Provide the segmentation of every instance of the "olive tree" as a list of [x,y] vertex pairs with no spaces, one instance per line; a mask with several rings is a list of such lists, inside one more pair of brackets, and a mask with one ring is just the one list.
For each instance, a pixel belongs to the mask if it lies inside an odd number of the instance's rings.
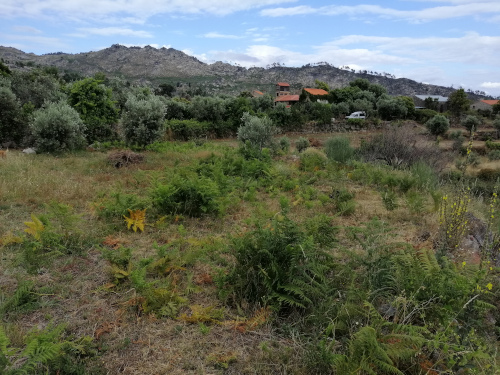
[[253,116],[248,113],[244,113],[241,119],[243,123],[238,129],[237,133],[237,137],[243,144],[247,144],[260,151],[265,147],[269,148],[273,146],[273,136],[276,134],[277,130],[271,119],[267,117],[261,117]]
[[481,123],[481,120],[475,116],[471,115],[469,115],[461,121],[461,125],[465,127],[470,133],[471,134],[478,128]]
[[446,133],[449,128],[449,120],[443,115],[435,115],[435,116],[428,120],[425,124],[430,133],[436,136],[442,135],[442,134]]
[[159,139],[162,133],[162,127],[165,115],[165,102],[159,97],[151,94],[148,96],[142,97],[138,97],[134,95],[130,95],[125,105],[125,110],[122,116],[122,125],[125,139],[128,144],[132,144],[140,146],[145,146],[154,142]]
[[31,130],[37,151],[44,152],[56,152],[76,150],[85,147],[85,126],[78,113],[70,106],[65,101],[54,103],[47,103],[40,109],[34,112],[34,120],[31,126]]

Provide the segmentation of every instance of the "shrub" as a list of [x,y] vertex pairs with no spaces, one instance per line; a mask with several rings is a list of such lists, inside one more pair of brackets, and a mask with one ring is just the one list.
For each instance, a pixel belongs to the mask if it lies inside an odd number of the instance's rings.
[[26,122],[22,120],[22,110],[19,102],[14,94],[9,87],[0,87],[0,142],[4,143],[7,142],[13,142],[16,144],[20,144],[26,134],[27,126]]
[[327,158],[323,152],[313,148],[309,148],[300,154],[300,169],[306,171],[313,171],[317,170],[322,169],[326,166]]
[[76,150],[84,147],[86,143],[84,135],[85,127],[79,115],[74,109],[64,102],[49,103],[34,113],[34,121],[31,126],[31,129],[37,150],[41,152],[55,152]]
[[301,137],[295,142],[295,146],[297,150],[299,153],[303,151],[309,147],[309,141],[307,138]]
[[256,116],[252,116],[247,111],[241,118],[243,125],[239,127],[237,134],[238,140],[245,144],[249,142],[250,145],[260,151],[264,148],[271,148],[274,142],[273,137],[277,130],[272,121],[272,120],[267,117],[260,118]]
[[181,214],[196,217],[202,216],[204,214],[217,213],[221,213],[221,207],[219,203],[219,199],[221,194],[218,186],[214,181],[207,177],[191,176],[184,177],[178,176],[174,176],[168,184],[158,184],[152,192],[152,196],[153,206],[157,208],[160,213],[167,214]]
[[132,144],[140,146],[145,146],[152,143],[160,138],[162,131],[163,120],[165,112],[165,106],[161,98],[153,95],[149,95],[143,98],[139,98],[130,94],[125,105],[125,111],[122,117],[122,122],[125,138],[128,144]]
[[437,115],[428,120],[425,125],[431,134],[436,136],[445,134],[448,131],[449,127],[449,121],[445,116],[441,115]]
[[315,248],[310,238],[306,238],[297,225],[287,218],[282,216],[271,221],[270,225],[260,226],[255,230],[233,240],[234,252],[236,264],[231,273],[224,278],[222,285],[225,293],[232,293],[233,299],[237,302],[244,300],[252,303],[270,306],[283,313],[289,313],[294,310],[306,309],[314,306],[315,302],[324,297],[327,280],[326,275],[330,267],[328,254]]
[[416,137],[413,130],[408,126],[401,126],[401,127],[383,130],[382,134],[376,136],[370,141],[362,144],[360,152],[366,161],[384,160],[389,165],[396,167],[402,167],[414,164],[419,161],[423,161],[433,168],[439,168],[445,165],[448,160],[442,154],[438,147],[434,145],[418,145]]
[[461,125],[465,127],[471,134],[478,128],[481,123],[481,120],[475,116],[471,115],[468,115],[466,118],[461,121]]
[[282,151],[286,153],[290,150],[290,147],[291,143],[289,138],[287,137],[281,137],[279,141],[279,146]]
[[171,132],[172,135],[175,140],[180,140],[187,141],[192,139],[203,138],[207,138],[210,127],[210,124],[207,122],[201,122],[193,119],[187,120],[179,120],[173,119],[166,122],[166,129]]
[[498,143],[487,140],[485,143],[485,144],[488,149],[495,150],[500,150],[500,143]]
[[496,160],[500,160],[500,150],[493,150],[488,153],[488,157],[490,161]]
[[354,149],[350,146],[350,142],[348,138],[344,137],[338,137],[332,138],[327,140],[325,144],[325,152],[328,158],[328,159],[341,163],[345,163],[352,159],[354,155]]
[[367,122],[363,119],[348,119],[347,124],[348,122],[348,125],[356,127],[364,127],[366,123]]
[[431,109],[419,109],[415,111],[415,120],[421,124],[424,124],[432,118],[437,115],[439,113]]
[[94,78],[86,78],[71,85],[68,98],[68,102],[80,115],[87,129],[86,136],[89,143],[96,141],[104,141],[113,138],[113,133],[112,124],[116,123],[119,117],[117,108],[112,100],[112,94],[111,89],[107,88],[98,80]]

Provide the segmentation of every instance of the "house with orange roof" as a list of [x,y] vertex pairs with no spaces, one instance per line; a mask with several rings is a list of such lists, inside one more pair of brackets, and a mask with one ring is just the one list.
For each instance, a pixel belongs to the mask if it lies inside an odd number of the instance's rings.
[[472,103],[470,108],[474,110],[487,110],[492,111],[493,107],[493,105],[498,104],[499,100],[479,100],[473,103]]
[[275,104],[280,103],[282,103],[289,107],[294,104],[298,102],[299,102],[299,95],[280,95],[282,96],[278,96],[275,100]]
[[276,95],[277,97],[290,95],[290,86],[288,83],[282,82],[278,82],[276,85]]

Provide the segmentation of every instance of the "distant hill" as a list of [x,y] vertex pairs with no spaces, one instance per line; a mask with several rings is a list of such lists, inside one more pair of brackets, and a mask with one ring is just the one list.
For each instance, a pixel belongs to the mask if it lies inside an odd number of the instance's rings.
[[[63,71],[76,72],[86,76],[101,72],[108,75],[119,76],[130,80],[144,82],[148,81],[153,84],[172,83],[192,84],[210,93],[221,93],[236,94],[242,91],[256,89],[273,94],[275,83],[281,81],[290,83],[292,91],[305,87],[313,87],[316,79],[327,83],[332,88],[343,87],[356,78],[367,78],[370,82],[379,84],[387,88],[389,95],[408,95],[423,94],[447,96],[455,90],[454,88],[420,83],[406,78],[394,78],[387,74],[354,72],[353,70],[337,68],[326,63],[310,64],[300,67],[287,67],[275,64],[266,68],[246,68],[221,62],[207,64],[174,48],[130,47],[115,44],[110,47],[99,51],[75,54],[68,54],[60,52],[43,55],[27,53],[11,47],[0,46],[0,57],[12,69],[28,69],[33,66],[54,66]],[[477,92],[469,94],[471,99],[485,98],[484,93]]]

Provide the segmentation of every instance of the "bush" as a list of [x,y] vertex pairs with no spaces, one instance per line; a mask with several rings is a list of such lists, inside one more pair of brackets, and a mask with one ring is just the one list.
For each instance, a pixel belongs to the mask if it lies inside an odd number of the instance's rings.
[[0,143],[13,142],[16,144],[20,144],[26,134],[27,127],[25,121],[22,121],[22,110],[19,102],[14,94],[9,87],[0,87]]
[[149,95],[143,98],[139,98],[131,94],[125,104],[125,112],[122,117],[122,124],[126,142],[133,145],[144,146],[150,144],[159,139],[162,134],[162,128],[165,111],[165,106],[161,98],[153,95]]
[[423,124],[424,124],[432,118],[437,115],[439,113],[435,111],[430,109],[419,109],[415,111],[415,118],[418,123]]
[[35,141],[35,145],[38,151],[43,152],[56,152],[76,150],[84,147],[86,143],[84,134],[85,130],[85,126],[78,114],[74,109],[64,102],[49,103],[39,110],[35,111],[34,116],[34,121],[31,127],[32,134]]
[[441,115],[436,115],[431,119],[427,121],[425,125],[431,134],[436,136],[445,134],[448,130],[450,125],[449,121],[445,116]]
[[330,256],[326,253],[315,248],[311,239],[306,237],[295,223],[283,216],[273,220],[269,225],[260,227],[233,240],[234,252],[236,260],[236,265],[230,274],[224,278],[222,285],[224,294],[231,294],[236,303],[243,300],[260,305],[270,306],[282,313],[289,313],[295,310],[311,308],[325,295],[327,282],[326,275],[330,267]]
[[471,115],[468,115],[466,118],[461,121],[461,125],[463,126],[472,134],[473,131],[477,130],[480,124],[481,124],[481,120],[475,116]]
[[348,138],[344,137],[338,137],[332,138],[327,140],[325,144],[325,152],[328,158],[328,159],[341,163],[345,163],[352,159],[354,155],[354,149],[350,146],[350,142]]
[[301,137],[295,142],[295,146],[297,150],[299,153],[303,151],[308,148],[310,144],[308,139],[303,137]]
[[249,142],[251,146],[261,151],[264,148],[272,148],[274,142],[273,137],[276,134],[277,130],[272,121],[272,120],[267,117],[260,118],[256,116],[252,116],[246,111],[241,118],[243,125],[239,127],[237,134],[238,140],[245,144]]
[[327,158],[323,152],[313,148],[309,148],[300,154],[300,169],[306,171],[314,171],[322,169],[326,166]]
[[281,137],[279,141],[279,146],[282,151],[286,153],[290,150],[290,147],[291,143],[289,138],[287,137]]
[[499,160],[500,160],[500,150],[493,150],[488,153],[488,158],[490,161]]
[[192,119],[188,120],[179,120],[173,119],[166,122],[166,129],[171,132],[172,135],[175,140],[180,140],[187,141],[192,139],[205,138],[207,137],[211,125],[207,122],[200,122],[196,120]]
[[348,123],[349,126],[360,127],[364,127],[366,123],[367,122],[363,119],[348,119],[347,123]]
[[112,100],[112,94],[111,89],[105,87],[99,80],[92,78],[86,78],[71,85],[68,101],[71,106],[79,113],[87,129],[86,137],[89,143],[96,141],[105,141],[114,137],[112,125],[116,123],[119,117],[117,108]]
[[434,145],[418,145],[413,129],[409,125],[396,128],[384,130],[382,134],[376,136],[370,141],[363,144],[359,151],[366,161],[372,161],[383,160],[389,165],[401,168],[422,161],[435,169],[445,165],[447,161],[439,149]]
[[219,203],[219,199],[221,194],[218,185],[211,179],[206,177],[192,176],[183,177],[179,176],[174,176],[168,184],[159,184],[153,189],[152,196],[153,205],[161,214],[180,214],[195,217],[199,217],[204,214],[221,213],[221,207]]

